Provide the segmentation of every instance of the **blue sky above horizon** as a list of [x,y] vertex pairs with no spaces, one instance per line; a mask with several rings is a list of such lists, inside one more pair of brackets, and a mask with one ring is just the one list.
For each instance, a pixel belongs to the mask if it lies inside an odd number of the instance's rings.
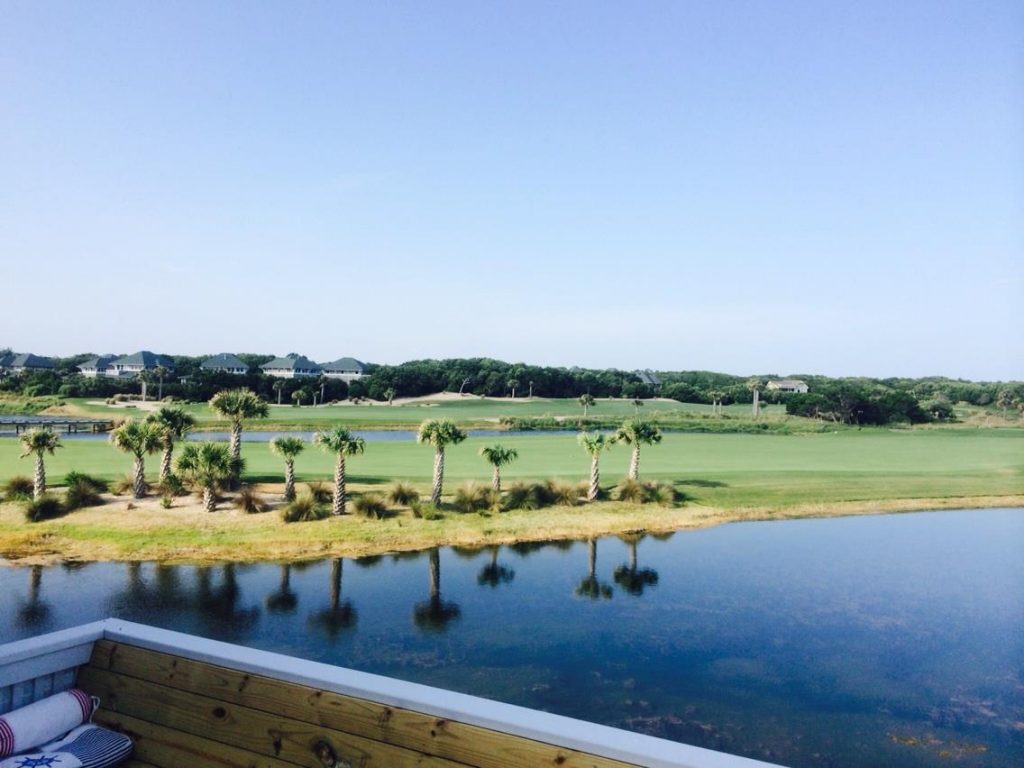
[[846,375],[947,375],[990,380],[1024,377],[1024,5],[1018,2],[350,3],[103,3],[11,2],[0,13],[0,345],[47,355],[146,349],[179,354],[298,351],[320,361],[349,355],[378,362],[476,355],[554,365]]

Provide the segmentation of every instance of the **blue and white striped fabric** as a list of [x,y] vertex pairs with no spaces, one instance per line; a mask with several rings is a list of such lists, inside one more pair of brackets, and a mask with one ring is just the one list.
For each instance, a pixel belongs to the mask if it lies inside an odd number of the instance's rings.
[[134,745],[129,737],[89,724],[74,729],[64,737],[41,747],[36,751],[13,756],[0,761],[0,768],[105,768],[116,765],[130,756]]

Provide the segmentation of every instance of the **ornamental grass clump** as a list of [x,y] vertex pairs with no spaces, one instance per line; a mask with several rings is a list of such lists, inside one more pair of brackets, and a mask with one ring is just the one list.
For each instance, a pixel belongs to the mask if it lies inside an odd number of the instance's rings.
[[[122,496],[127,494],[134,493],[136,479],[133,473],[129,473],[113,481],[110,487],[111,493],[116,496]],[[144,486],[144,493],[148,493],[149,489],[148,482]]]
[[86,477],[78,477],[68,484],[64,502],[65,509],[69,512],[84,507],[97,506],[103,503],[102,497],[94,484]]
[[410,508],[414,517],[430,521],[441,520],[445,518],[444,512],[430,502],[425,503],[417,500],[410,503]]
[[282,508],[282,519],[285,523],[306,522],[327,519],[331,513],[327,503],[318,501],[311,492],[306,492],[297,496],[295,500]]
[[476,484],[470,483],[456,489],[452,501],[452,506],[460,512],[465,513],[479,512],[494,506],[495,497],[492,490]]
[[30,500],[25,503],[24,512],[25,517],[28,522],[39,522],[60,517],[64,515],[67,510],[60,500],[54,496],[48,494],[44,494],[34,499]]
[[383,497],[378,494],[364,494],[353,499],[352,506],[356,514],[366,517],[380,520],[385,518],[388,513],[387,503]]
[[410,485],[399,482],[396,482],[391,488],[388,493],[388,499],[391,503],[402,506],[410,506],[420,498],[419,493]]
[[266,512],[270,507],[267,503],[255,490],[248,486],[246,486],[240,489],[233,502],[235,507],[239,510],[248,514],[254,514]]
[[654,503],[669,506],[682,500],[682,496],[670,483],[646,483],[635,480],[625,479],[617,485],[615,491],[615,498],[620,501],[639,504]]
[[5,501],[26,501],[32,498],[34,485],[32,478],[21,476],[16,476],[9,479],[3,486]]
[[318,504],[326,504],[331,502],[333,493],[324,483],[316,482],[307,483],[308,493]]

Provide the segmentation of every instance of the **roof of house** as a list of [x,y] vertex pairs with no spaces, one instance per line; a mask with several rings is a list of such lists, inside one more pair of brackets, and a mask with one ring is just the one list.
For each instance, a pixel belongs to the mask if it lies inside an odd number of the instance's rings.
[[229,370],[238,369],[248,370],[248,365],[234,354],[228,353],[222,353],[204,360],[199,367],[206,370],[220,370],[225,369]]
[[773,385],[779,387],[791,388],[796,387],[806,387],[807,385],[803,380],[793,379],[780,379],[778,380],[770,380],[767,385]]
[[282,357],[276,358],[261,366],[262,370],[320,370],[321,367],[304,356],[295,354]]
[[78,366],[78,370],[94,370],[105,370],[109,368],[111,363],[118,357],[114,355],[101,355],[85,361]]
[[147,369],[154,368],[161,366],[166,368],[173,369],[174,365],[173,361],[167,356],[153,353],[149,351],[144,350],[133,354],[121,357],[113,361],[112,365],[121,366],[141,366]]
[[637,371],[635,373],[640,379],[643,384],[654,386],[661,386],[662,383],[660,379],[656,374],[649,370],[643,371]]
[[14,357],[13,353],[8,353],[6,354],[0,354],[0,368],[8,367],[10,363]]
[[39,356],[29,353],[24,354],[18,354],[14,355],[5,363],[6,367],[15,368],[41,368],[48,369],[53,368],[53,362],[48,358]]
[[344,357],[329,363],[324,363],[321,367],[326,372],[352,372],[365,373],[366,367],[364,363],[351,357]]

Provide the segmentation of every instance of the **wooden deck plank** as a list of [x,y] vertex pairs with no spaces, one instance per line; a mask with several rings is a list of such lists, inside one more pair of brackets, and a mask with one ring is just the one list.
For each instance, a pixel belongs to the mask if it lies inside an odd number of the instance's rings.
[[631,768],[628,764],[529,739],[352,697],[267,678],[122,644],[100,641],[95,645],[91,666],[258,709],[399,746],[484,768]]
[[95,714],[95,721],[99,724],[132,737],[135,747],[132,758],[154,768],[180,768],[184,766],[198,766],[205,768],[295,768],[295,764],[242,749],[198,736],[191,735],[186,738],[178,731],[123,714],[101,709]]
[[190,692],[111,672],[87,667],[81,670],[79,680],[85,690],[99,696],[108,710],[132,716],[195,736],[199,736],[264,755],[274,757],[309,768],[323,768],[324,763],[314,754],[314,747],[320,740],[329,743],[340,757],[361,768],[465,768],[462,764],[347,733]]

